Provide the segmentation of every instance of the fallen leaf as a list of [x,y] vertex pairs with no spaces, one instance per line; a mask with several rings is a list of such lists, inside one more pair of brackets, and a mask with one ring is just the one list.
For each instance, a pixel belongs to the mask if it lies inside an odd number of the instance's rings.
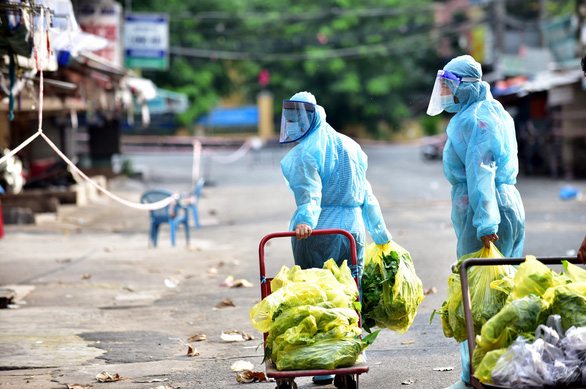
[[124,378],[120,377],[118,373],[117,373],[113,375],[105,371],[103,371],[96,376],[96,379],[100,382],[113,382],[121,380],[127,380],[131,378]]
[[254,372],[249,370],[238,374],[237,377],[237,382],[244,383],[249,383],[258,381],[261,382],[266,382],[268,381],[266,376],[264,372]]
[[232,335],[239,335],[241,336],[243,340],[254,340],[254,337],[251,335],[243,331],[233,330],[232,331],[224,332],[221,334]]
[[433,371],[449,371],[454,370],[454,367],[436,367],[438,368],[433,368]]
[[89,279],[91,278],[91,274],[87,273],[85,275],[84,273],[81,277],[81,279]]
[[87,385],[73,384],[71,385],[67,385],[67,389],[90,389],[94,386],[90,385]]
[[410,385],[414,383],[415,381],[411,379],[405,381],[404,382],[403,380],[402,385]]
[[227,307],[235,307],[235,304],[228,298],[226,298],[226,299],[222,301],[215,305],[216,308]]
[[248,361],[241,360],[235,362],[231,365],[231,369],[236,372],[246,371],[250,371],[254,368],[254,364]]
[[188,343],[193,342],[206,340],[207,338],[208,337],[204,334],[197,334],[187,339],[187,341]]
[[414,344],[415,342],[416,341],[413,340],[409,341],[401,342],[401,344],[405,345],[410,344]]
[[437,291],[436,287],[431,287],[431,288],[424,290],[424,295],[435,294],[437,293]]
[[200,355],[196,348],[189,345],[188,346],[187,355],[192,357],[195,356]]
[[245,279],[238,279],[237,281],[236,279],[230,287],[234,288],[237,287],[252,287],[254,286],[252,283]]

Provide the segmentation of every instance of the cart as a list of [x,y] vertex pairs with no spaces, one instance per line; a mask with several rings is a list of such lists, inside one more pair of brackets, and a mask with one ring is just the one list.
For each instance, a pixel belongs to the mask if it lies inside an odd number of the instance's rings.
[[[361,353],[356,363],[352,366],[344,368],[330,369],[317,369],[301,370],[279,371],[273,362],[269,360],[265,361],[266,367],[266,373],[267,377],[276,379],[277,389],[288,388],[297,389],[297,384],[293,381],[297,377],[301,377],[325,375],[334,375],[338,376],[335,383],[339,387],[347,389],[354,388],[353,383],[348,377],[353,378],[356,384],[355,387],[359,388],[359,375],[368,372],[369,368],[363,358]],[[295,231],[270,233],[261,240],[259,247],[259,256],[261,288],[261,294],[262,300],[271,293],[270,281],[274,278],[266,278],[264,254],[264,249],[265,245],[270,239],[284,237],[295,237]],[[311,235],[340,234],[345,236],[349,239],[351,246],[351,256],[352,268],[356,268],[357,264],[356,244],[353,237],[349,232],[339,229],[324,229],[322,230],[313,230]],[[360,291],[359,279],[356,274],[354,278]],[[266,341],[268,334],[264,332],[264,340]],[[358,325],[361,327],[360,314]]]
[[[505,265],[519,265],[525,262],[525,258],[471,258],[462,262],[459,269],[462,292],[462,298],[467,336],[470,359],[470,384],[477,389],[511,389],[507,387],[493,384],[481,383],[474,374],[474,369],[472,365],[472,357],[474,349],[476,345],[471,306],[467,269],[476,266]],[[561,261],[565,260],[574,264],[579,264],[577,257],[542,257],[536,259],[546,265],[561,265]],[[568,388],[585,388],[580,383],[576,383]],[[526,389],[545,389],[542,387],[529,387]]]

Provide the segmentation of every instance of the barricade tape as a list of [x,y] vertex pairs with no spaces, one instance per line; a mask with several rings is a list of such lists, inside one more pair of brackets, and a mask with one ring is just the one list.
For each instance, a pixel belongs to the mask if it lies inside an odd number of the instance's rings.
[[203,154],[208,156],[215,162],[223,164],[229,164],[233,163],[237,161],[246,155],[251,148],[252,147],[251,143],[248,139],[236,151],[231,154],[226,156],[220,155],[215,152],[208,149],[203,149]]

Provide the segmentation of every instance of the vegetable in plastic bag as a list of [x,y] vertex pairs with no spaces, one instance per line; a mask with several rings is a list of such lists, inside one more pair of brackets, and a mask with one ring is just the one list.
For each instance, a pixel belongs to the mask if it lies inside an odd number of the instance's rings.
[[[491,318],[500,311],[507,301],[508,295],[502,288],[493,288],[492,285],[504,279],[512,279],[515,273],[515,267],[508,265],[496,265],[494,266],[475,266],[468,269],[468,282],[470,286],[470,301],[475,333],[480,333],[483,325]],[[459,273],[455,272],[448,279],[448,297],[446,301],[438,311],[442,320],[442,328],[446,337],[454,337],[456,341],[461,342],[467,339],[462,297],[461,282]],[[502,255],[492,243],[490,249],[483,248],[477,252],[463,256],[458,262],[457,269],[464,260],[471,258],[502,258]]]
[[518,336],[526,333],[533,334],[539,324],[545,324],[548,316],[547,309],[547,303],[541,298],[535,295],[531,294],[521,299],[515,300],[508,303],[482,327],[480,335],[476,337],[476,343],[478,348],[485,352],[509,346]]
[[317,285],[309,282],[303,282],[299,283],[292,283],[288,284],[266,297],[252,308],[250,312],[250,318],[254,327],[261,332],[268,332],[272,326],[273,322],[277,317],[288,309],[303,305],[315,305],[327,301],[327,296],[323,289]]
[[486,354],[475,370],[474,373],[480,382],[487,383],[492,383],[492,372],[496,364],[499,359],[507,350],[507,348],[502,348],[500,349],[492,350]]
[[353,306],[353,302],[358,298],[358,291],[356,287],[354,291],[338,281],[331,270],[327,269],[319,269],[315,268],[307,269],[302,269],[297,265],[290,269],[284,266],[275,278],[271,282],[271,290],[274,292],[291,283],[309,282],[320,286],[326,294],[327,300],[333,303],[336,307],[343,308],[348,308]]
[[423,289],[421,281],[417,276],[409,252],[393,241],[383,245],[370,244],[366,249],[365,264],[362,280],[362,312],[363,326],[369,333],[371,327],[377,327],[390,329],[400,334],[405,333],[413,322],[419,305],[424,298]]
[[579,327],[586,326],[586,281],[579,283],[572,283],[565,285],[561,285],[550,288],[545,292],[544,299],[550,303],[550,309],[552,314],[557,314],[561,316],[562,327],[564,331],[568,330],[571,326]]
[[556,273],[550,268],[539,261],[533,256],[527,255],[525,261],[518,268],[514,281],[514,288],[511,297],[514,299],[519,299],[533,293],[538,296],[543,296],[546,290],[557,285],[563,285],[571,281],[567,276]]
[[370,344],[374,341],[379,331],[377,331],[362,339],[358,336],[339,339],[326,339],[315,343],[309,346],[290,346],[285,349],[279,354],[279,358],[275,362],[278,370],[320,369],[332,369],[351,366],[355,363],[360,353]]

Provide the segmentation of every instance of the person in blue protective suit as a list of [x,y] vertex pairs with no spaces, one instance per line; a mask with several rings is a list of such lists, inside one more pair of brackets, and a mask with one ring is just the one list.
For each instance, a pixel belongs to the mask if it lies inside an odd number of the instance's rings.
[[[326,114],[324,109],[316,103],[315,97],[310,92],[299,92],[290,99],[283,102],[280,143],[298,142],[281,161],[281,168],[287,184],[294,196],[297,208],[290,222],[290,230],[296,232],[296,237],[292,238],[292,246],[295,263],[302,268],[323,267],[324,262],[333,257],[339,266],[345,260],[351,261],[350,243],[344,235],[311,235],[314,229],[342,229],[351,233],[356,242],[358,267],[352,270],[361,278],[364,261],[365,235],[367,230],[376,244],[387,244],[392,238],[383,219],[379,204],[366,177],[367,157],[358,144],[348,137],[335,131],[326,121]],[[333,380],[330,376],[314,377],[314,382],[328,384]]]
[[[448,140],[443,151],[443,168],[445,176],[452,186],[452,219],[457,239],[457,258],[477,251],[493,242],[504,257],[522,257],[525,233],[525,214],[520,195],[515,186],[518,169],[517,146],[513,119],[497,100],[492,97],[489,85],[481,80],[482,74],[481,66],[471,56],[465,55],[453,59],[438,73],[427,112],[433,116],[445,111],[455,113],[447,128]],[[449,388],[465,388],[470,381],[469,363],[470,359],[467,341],[461,343],[462,380]]]

